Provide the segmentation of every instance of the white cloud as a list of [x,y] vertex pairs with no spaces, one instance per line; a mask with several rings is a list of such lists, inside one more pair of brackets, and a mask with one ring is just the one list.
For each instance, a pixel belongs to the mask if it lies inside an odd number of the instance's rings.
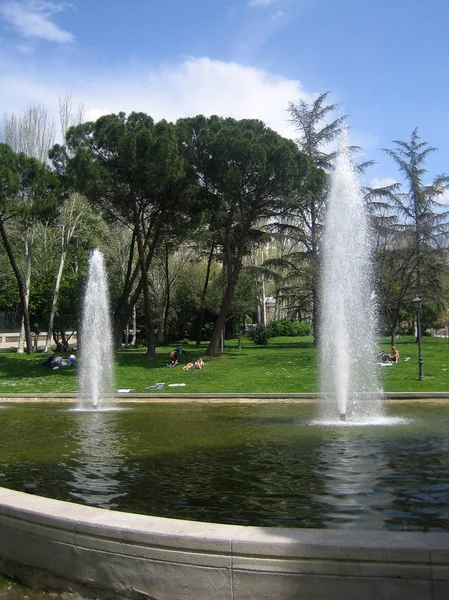
[[15,29],[21,36],[26,38],[35,37],[49,41],[61,43],[70,43],[74,41],[74,37],[71,33],[60,28],[51,20],[52,16],[70,6],[72,6],[66,3],[58,3],[37,0],[33,0],[24,3],[12,1],[4,3],[0,8],[0,13],[5,21]]
[[307,102],[312,102],[315,96],[304,91],[300,82],[271,74],[265,71],[235,63],[228,63],[207,58],[191,58],[175,66],[162,66],[156,69],[143,66],[100,74],[77,73],[69,67],[66,72],[53,72],[53,78],[43,73],[24,76],[16,69],[8,74],[2,74],[0,66],[0,89],[8,89],[8,94],[0,98],[0,116],[4,111],[19,114],[33,103],[45,106],[56,118],[58,113],[58,100],[69,90],[72,94],[74,105],[81,101],[84,105],[86,120],[94,120],[103,114],[136,111],[146,112],[156,120],[165,119],[173,121],[179,118],[198,114],[260,119],[282,135],[294,138],[295,134],[288,120],[287,106],[290,101],[297,102],[300,98]]
[[386,187],[392,185],[393,185],[398,182],[393,178],[389,177],[385,177],[387,178],[374,178],[368,183],[369,187],[374,188],[379,188]]
[[442,204],[445,205],[449,205],[449,189],[447,189],[442,195],[437,198],[437,201]]

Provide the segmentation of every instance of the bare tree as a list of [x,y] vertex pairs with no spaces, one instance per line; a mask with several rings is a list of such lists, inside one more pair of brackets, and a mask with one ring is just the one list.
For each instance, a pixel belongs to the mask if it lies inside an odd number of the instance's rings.
[[[17,153],[22,153],[37,160],[42,163],[46,163],[48,159],[48,152],[55,140],[55,124],[49,117],[47,110],[41,106],[32,106],[21,116],[5,114],[2,127],[1,140]],[[27,307],[29,303],[32,257],[35,238],[35,220],[26,220],[26,225],[22,232],[24,246],[25,272],[22,276],[25,290],[25,299]],[[22,315],[22,323],[17,350],[20,354],[24,351],[25,333],[25,326],[24,315]]]
[[[52,302],[44,348],[44,352],[48,352],[50,349],[52,338],[55,315],[57,310],[59,293],[62,276],[69,246],[77,230],[82,224],[86,217],[92,210],[86,198],[80,194],[75,192],[70,194],[61,207],[57,222],[60,235],[60,249],[59,262],[54,286]],[[59,109],[61,132],[63,139],[68,128],[74,125],[80,124],[83,120],[84,109],[80,103],[76,112],[73,111],[71,94],[66,94],[59,102]]]
[[3,121],[1,140],[12,148],[16,152],[21,152],[43,163],[48,162],[48,152],[54,143],[56,130],[54,121],[50,119],[47,109],[41,106],[31,106],[22,116],[18,117],[14,114],[5,114]]

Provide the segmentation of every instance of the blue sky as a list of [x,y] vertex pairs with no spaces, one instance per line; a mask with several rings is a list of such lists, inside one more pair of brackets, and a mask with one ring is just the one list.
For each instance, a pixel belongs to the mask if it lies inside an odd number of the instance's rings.
[[394,163],[380,150],[396,139],[407,140],[416,126],[422,140],[439,149],[428,159],[429,178],[449,170],[449,1],[441,0],[73,0],[66,2],[35,0],[0,0],[0,114],[22,114],[31,104],[44,105],[57,120],[59,99],[71,92],[74,104],[83,103],[86,119],[93,119],[107,112],[142,110],[157,119],[172,119],[200,113],[259,118],[284,135],[294,137],[286,110],[289,101],[312,101],[319,93],[330,91],[329,101],[339,104],[348,116],[351,141],[363,147],[363,159],[374,159],[379,163],[365,173],[364,184],[399,179]]

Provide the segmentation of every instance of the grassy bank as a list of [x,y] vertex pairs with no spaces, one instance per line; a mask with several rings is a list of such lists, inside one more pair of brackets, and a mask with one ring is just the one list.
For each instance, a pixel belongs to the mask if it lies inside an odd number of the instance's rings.
[[[311,338],[272,338],[268,346],[255,346],[250,339],[243,339],[242,348],[238,349],[236,340],[227,342],[224,353],[216,358],[205,357],[205,367],[201,370],[183,371],[181,367],[188,362],[204,355],[207,346],[187,345],[180,359],[180,365],[172,369],[167,368],[169,350],[174,347],[158,348],[155,360],[145,360],[143,349],[120,350],[116,356],[116,388],[132,389],[136,392],[155,392],[148,387],[163,381],[166,385],[161,392],[212,393],[313,393],[319,391],[318,378],[318,350],[313,347]],[[423,350],[425,381],[418,381],[418,346],[412,337],[403,337],[396,342],[401,356],[400,363],[387,368],[378,367],[381,385],[386,392],[404,391],[417,392],[449,392],[449,342],[444,339],[425,337],[423,341]],[[0,353],[0,393],[74,393],[78,388],[76,367],[66,367],[53,370],[43,367],[44,357],[41,353],[30,356],[6,351]],[[379,347],[388,348],[388,339],[380,340]],[[172,384],[185,383],[182,387],[167,387]]]

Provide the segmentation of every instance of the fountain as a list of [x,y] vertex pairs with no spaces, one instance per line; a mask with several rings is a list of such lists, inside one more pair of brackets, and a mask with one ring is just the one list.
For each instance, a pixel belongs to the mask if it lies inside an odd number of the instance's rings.
[[88,275],[84,297],[80,335],[79,387],[80,393],[80,408],[91,407],[95,409],[102,405],[107,394],[112,392],[114,385],[113,360],[113,351],[108,288],[103,256],[99,250],[95,248],[89,259]]
[[[142,404],[124,412],[81,412],[23,404],[2,413],[1,475],[0,500],[0,570],[30,582],[37,581],[56,589],[73,588],[103,597],[181,598],[188,600],[271,598],[394,598],[398,600],[447,598],[449,575],[449,486],[446,406],[389,406],[388,425],[401,422],[405,427],[347,427],[386,423],[375,368],[375,297],[372,291],[369,234],[360,188],[345,148],[340,152],[332,183],[323,248],[321,356],[323,417],[346,427],[322,427],[326,420],[314,421],[312,403],[227,406],[212,403],[181,405],[154,403],[152,408]],[[90,258],[81,332],[80,383],[82,405],[101,406],[105,392],[112,389],[112,350],[107,289],[102,256],[97,249]],[[13,489],[32,477],[38,480],[38,496],[29,496]],[[85,504],[67,503],[68,498]]]
[[344,140],[336,162],[336,166],[332,178],[324,231],[322,253],[323,260],[321,294],[320,359],[321,370],[322,418],[332,420],[335,416],[335,407],[337,403],[340,420],[346,420],[347,415],[352,421],[369,422],[383,416],[381,399],[382,395],[377,381],[375,358],[376,336],[376,304],[373,290],[370,235],[362,193]]

